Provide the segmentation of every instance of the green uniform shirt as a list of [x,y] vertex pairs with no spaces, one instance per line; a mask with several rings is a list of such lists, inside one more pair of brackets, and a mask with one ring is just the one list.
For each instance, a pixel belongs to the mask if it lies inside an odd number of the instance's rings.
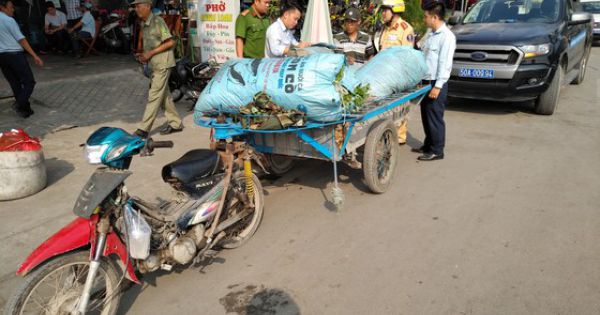
[[[146,21],[142,23],[143,48],[144,52],[153,50],[166,40],[172,38],[172,36],[165,22],[161,17],[151,14]],[[175,61],[173,49],[169,49],[169,50],[155,55],[150,59],[149,63],[152,69],[164,69],[176,66],[175,65]]]
[[244,39],[243,57],[248,58],[264,58],[265,49],[266,31],[270,24],[268,16],[259,17],[255,12],[253,8],[251,7],[246,15],[241,14],[237,17],[236,24],[236,36]]

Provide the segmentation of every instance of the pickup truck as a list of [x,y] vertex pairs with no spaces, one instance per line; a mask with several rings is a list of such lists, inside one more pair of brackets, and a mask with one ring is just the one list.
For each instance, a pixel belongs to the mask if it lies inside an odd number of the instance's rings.
[[447,20],[457,38],[457,44],[448,92],[450,97],[513,102],[535,100],[535,110],[537,114],[550,115],[554,113],[558,103],[561,87],[567,83],[579,84],[583,82],[593,40],[592,23],[592,15],[584,12],[575,12],[572,0],[480,0],[468,10],[464,16],[454,16]]

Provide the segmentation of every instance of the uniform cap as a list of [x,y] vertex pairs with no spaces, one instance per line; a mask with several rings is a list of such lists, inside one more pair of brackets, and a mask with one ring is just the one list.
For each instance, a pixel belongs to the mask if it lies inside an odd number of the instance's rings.
[[360,18],[361,14],[359,9],[357,8],[351,7],[345,12],[344,17],[345,20],[352,20],[356,21],[360,20]]

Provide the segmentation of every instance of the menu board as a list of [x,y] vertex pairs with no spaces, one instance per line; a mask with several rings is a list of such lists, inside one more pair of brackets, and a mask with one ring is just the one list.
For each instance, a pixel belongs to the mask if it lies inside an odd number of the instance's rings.
[[235,31],[235,23],[240,10],[240,4],[239,0],[199,0],[198,15],[197,25],[198,41],[200,48],[202,61],[214,60],[220,63],[236,58]]

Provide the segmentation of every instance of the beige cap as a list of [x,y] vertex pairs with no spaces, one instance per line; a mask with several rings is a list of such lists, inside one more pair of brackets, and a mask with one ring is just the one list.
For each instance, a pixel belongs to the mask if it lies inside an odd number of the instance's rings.
[[132,5],[141,4],[143,3],[152,4],[152,0],[136,0],[129,4]]

